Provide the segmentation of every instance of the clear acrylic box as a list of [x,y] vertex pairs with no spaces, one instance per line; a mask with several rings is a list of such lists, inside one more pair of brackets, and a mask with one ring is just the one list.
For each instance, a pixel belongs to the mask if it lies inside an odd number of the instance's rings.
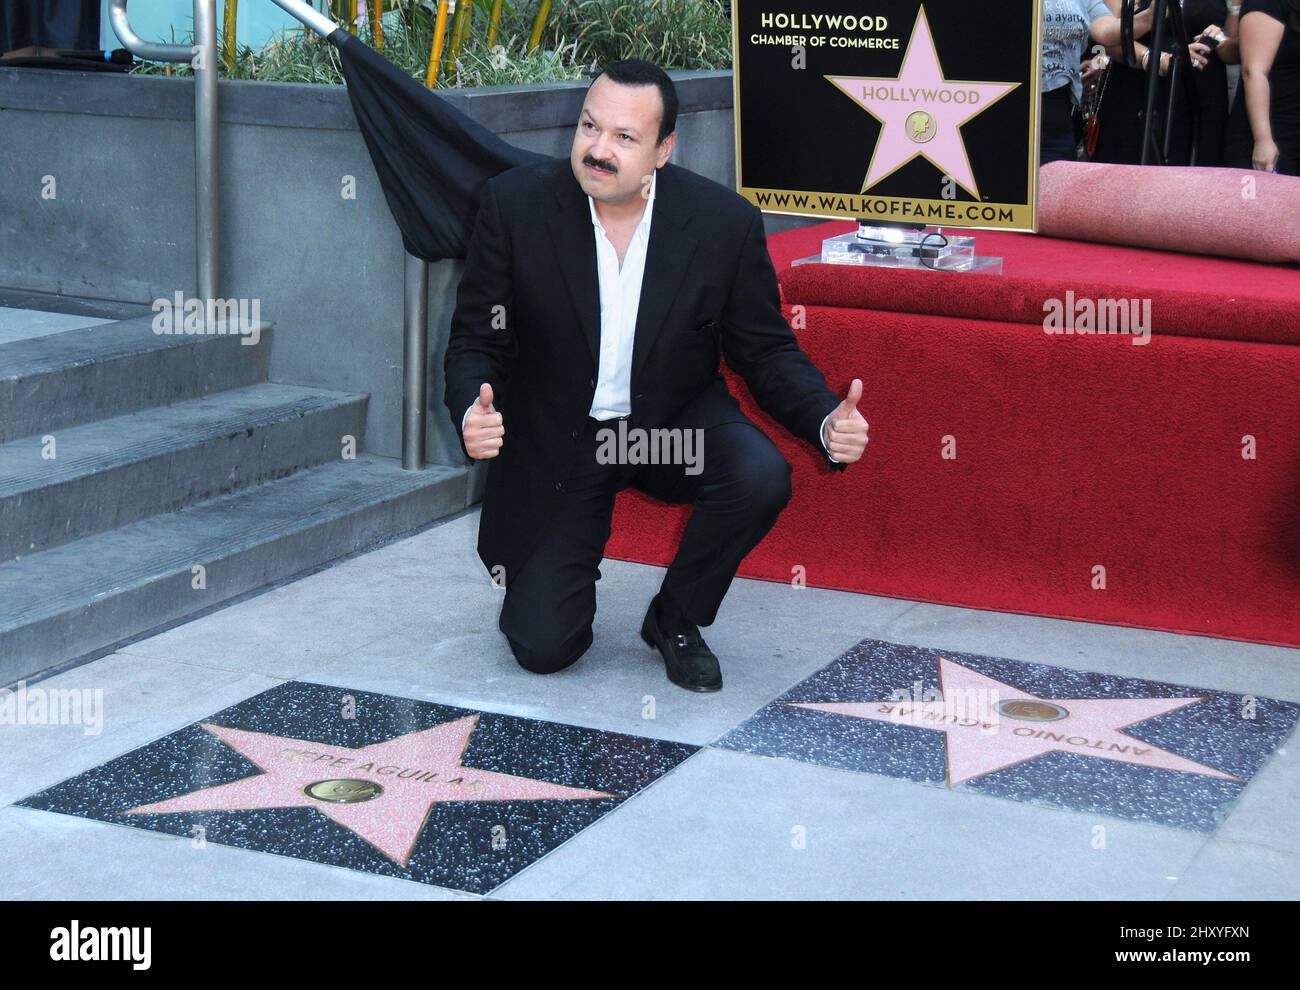
[[975,254],[975,237],[969,234],[945,233],[942,228],[929,227],[920,229],[860,224],[859,229],[823,240],[822,254],[794,260],[793,265],[809,263],[848,264],[882,267],[976,272],[1002,275],[1003,261],[1002,257],[982,256]]

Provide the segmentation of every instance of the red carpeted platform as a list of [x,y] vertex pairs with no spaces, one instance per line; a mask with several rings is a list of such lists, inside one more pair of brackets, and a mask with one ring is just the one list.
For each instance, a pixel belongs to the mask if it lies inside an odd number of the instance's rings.
[[[1004,277],[788,265],[792,259],[818,253],[822,238],[854,228],[838,221],[782,234],[768,240],[790,317],[803,305],[802,346],[841,395],[853,377],[862,377],[871,438],[864,460],[842,473],[827,472],[810,449],[757,409],[741,379],[723,367],[731,390],[794,466],[794,496],[771,534],[744,560],[740,576],[786,582],[802,572],[808,585],[986,609],[1030,613],[1300,646],[1300,269],[1014,234],[980,233],[980,252],[1006,258]],[[629,489],[618,498],[608,557],[664,565],[671,560],[691,508],[660,503]],[[1043,299],[1078,297],[1150,298],[1153,335],[1144,347],[1129,336],[1048,335],[1043,329]]]

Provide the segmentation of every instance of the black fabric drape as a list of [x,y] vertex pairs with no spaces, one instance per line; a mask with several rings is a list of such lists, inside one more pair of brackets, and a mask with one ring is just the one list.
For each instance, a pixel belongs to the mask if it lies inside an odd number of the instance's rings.
[[0,67],[23,67],[65,69],[79,71],[96,71],[129,72],[135,62],[132,55],[127,49],[118,49],[107,52],[102,50],[83,50],[51,48],[40,46],[28,46],[0,55]]
[[100,45],[100,0],[0,0],[0,54],[34,45],[56,48],[98,49]]
[[514,147],[455,108],[345,30],[338,29],[328,37],[339,51],[347,90],[360,128],[407,252],[429,261],[465,257],[483,183],[492,176],[519,165],[549,161],[551,157]]

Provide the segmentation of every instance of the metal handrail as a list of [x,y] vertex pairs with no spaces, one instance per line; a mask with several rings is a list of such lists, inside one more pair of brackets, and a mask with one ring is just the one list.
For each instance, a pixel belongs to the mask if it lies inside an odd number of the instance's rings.
[[128,22],[126,7],[126,0],[110,0],[109,9],[110,22],[116,35],[125,47],[134,54],[147,60],[182,62],[189,61],[193,54],[190,48],[182,45],[171,45],[146,42],[133,31]]
[[[215,0],[193,0],[194,22],[194,46],[147,43],[130,28],[126,0],[109,0],[110,25],[125,48],[144,60],[191,62],[195,77],[196,269],[199,292],[207,313],[209,301],[218,298],[220,227],[218,169],[219,151],[216,26]],[[425,468],[425,416],[427,365],[427,302],[428,262],[406,253],[404,270],[404,364],[402,466],[409,471]],[[327,38],[341,26],[301,0],[270,0],[308,28]]]
[[326,37],[341,26],[323,14],[301,0],[270,0],[311,29]]

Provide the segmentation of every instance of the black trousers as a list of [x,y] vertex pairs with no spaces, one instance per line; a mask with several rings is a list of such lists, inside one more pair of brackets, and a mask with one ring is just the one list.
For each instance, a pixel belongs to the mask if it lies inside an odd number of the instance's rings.
[[596,609],[595,585],[610,530],[616,493],[630,485],[657,499],[695,506],[676,554],[660,590],[687,619],[702,627],[711,624],[743,558],[767,534],[791,497],[791,466],[767,436],[752,421],[724,423],[696,433],[699,471],[692,463],[658,464],[608,463],[608,439],[617,437],[619,420],[598,421],[588,418],[569,480],[558,494],[548,532],[517,574],[508,582],[499,622],[521,667],[544,674],[566,668],[582,656],[592,643],[592,624]]
[[1079,136],[1076,128],[1070,84],[1067,84],[1042,94],[1040,112],[1040,165],[1059,160],[1075,160]]

